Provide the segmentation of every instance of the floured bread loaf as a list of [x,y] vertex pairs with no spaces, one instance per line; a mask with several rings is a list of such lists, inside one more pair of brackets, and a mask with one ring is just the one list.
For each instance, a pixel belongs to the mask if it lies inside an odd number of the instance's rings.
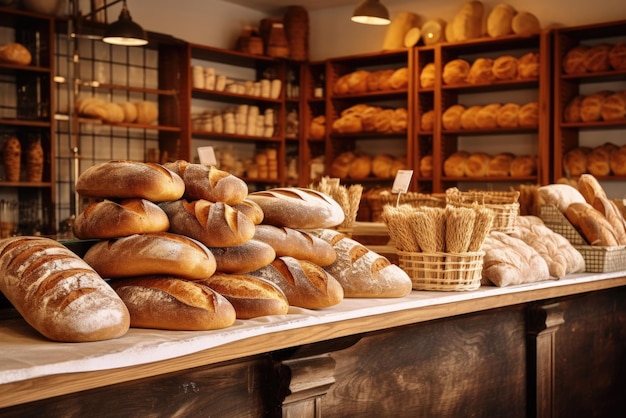
[[225,247],[209,247],[216,261],[216,272],[241,274],[250,272],[261,268],[270,264],[276,257],[276,253],[272,246],[261,241],[253,239],[251,239],[243,243],[235,246]]
[[245,198],[242,202],[232,205],[232,207],[245,215],[252,220],[255,225],[257,225],[261,223],[264,217],[263,211],[259,205],[252,201]]
[[563,214],[572,203],[586,203],[584,196],[573,186],[566,184],[550,184],[548,185],[542,186],[537,189],[540,198],[547,204],[554,204]]
[[340,283],[344,290],[344,297],[351,298],[363,297],[370,298],[404,297],[411,292],[412,284],[410,277],[396,265],[390,263],[388,259],[368,249],[356,241],[335,230],[323,229],[310,232],[323,240],[331,244],[337,254],[337,260],[325,268]]
[[454,17],[451,23],[453,36],[454,41],[460,41],[482,37],[483,30],[484,6],[482,2],[475,0],[465,3],[460,10]]
[[278,227],[270,225],[257,225],[254,239],[267,243],[274,248],[277,256],[290,256],[302,260],[307,260],[312,262],[321,266],[326,266],[333,263],[336,259],[336,255],[335,251],[330,244],[324,241],[308,232],[285,227]]

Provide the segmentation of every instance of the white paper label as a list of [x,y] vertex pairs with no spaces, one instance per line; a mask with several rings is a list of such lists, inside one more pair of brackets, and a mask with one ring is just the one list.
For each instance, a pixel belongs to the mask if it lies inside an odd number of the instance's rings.
[[413,170],[399,170],[397,173],[392,186],[392,193],[405,193],[408,191],[410,184],[413,172]]
[[211,146],[207,146],[203,147],[198,147],[197,150],[199,156],[200,164],[208,166],[215,166],[217,163],[213,147]]

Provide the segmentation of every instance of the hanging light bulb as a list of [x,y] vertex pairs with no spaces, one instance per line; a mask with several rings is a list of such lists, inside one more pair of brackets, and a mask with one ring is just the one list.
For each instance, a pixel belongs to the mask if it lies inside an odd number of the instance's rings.
[[124,0],[122,10],[117,21],[108,26],[104,35],[103,41],[110,44],[128,46],[139,46],[146,45],[148,42],[146,33],[141,26],[134,22],[131,17],[127,7],[126,0]]
[[386,25],[390,23],[389,13],[386,7],[377,0],[363,0],[354,10],[351,20],[358,23],[374,25]]

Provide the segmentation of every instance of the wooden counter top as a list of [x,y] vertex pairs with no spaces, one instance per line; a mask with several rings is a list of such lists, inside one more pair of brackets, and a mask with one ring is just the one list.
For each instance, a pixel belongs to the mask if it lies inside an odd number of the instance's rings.
[[[288,315],[237,322],[233,327],[218,331],[196,332],[183,332],[131,329],[127,335],[119,339],[94,343],[67,344],[46,341],[39,338],[19,319],[0,322],[0,346],[3,350],[3,364],[0,368],[0,408],[75,392],[261,354],[290,347],[397,327],[404,325],[530,302],[625,286],[626,278],[623,272],[614,273],[573,275],[560,280],[503,288],[484,286],[473,292],[433,292],[415,291],[406,297],[393,299],[347,299],[335,307],[319,311],[295,309]],[[24,375],[31,370],[32,359],[40,361],[34,375]],[[64,359],[58,364],[49,364],[41,358]]]

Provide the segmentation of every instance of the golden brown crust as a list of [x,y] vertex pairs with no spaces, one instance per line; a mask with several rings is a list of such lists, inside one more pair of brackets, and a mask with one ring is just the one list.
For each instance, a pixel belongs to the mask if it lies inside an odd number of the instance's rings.
[[19,43],[15,43],[11,42],[0,46],[0,61],[18,65],[29,65],[32,60],[32,56],[29,50],[23,45]]
[[566,74],[570,74],[583,73],[587,71],[585,64],[585,58],[586,52],[590,47],[584,45],[580,45],[568,50],[564,57],[562,64],[563,70]]
[[494,60],[487,58],[477,58],[471,65],[469,72],[467,76],[467,82],[471,84],[489,83],[494,80],[494,75],[492,69],[494,64]]
[[257,225],[254,239],[267,243],[274,248],[277,256],[290,256],[302,260],[307,260],[321,266],[326,266],[333,263],[336,259],[336,254],[331,245],[315,236],[303,231],[285,227],[277,227],[269,225]]
[[622,70],[626,69],[626,42],[621,41],[615,44],[609,53],[609,61],[613,69],[618,70]]
[[487,175],[487,169],[492,156],[486,153],[474,153],[469,156],[465,162],[464,171],[465,175],[469,177],[482,177]]
[[444,84],[450,85],[461,84],[465,83],[470,70],[470,66],[469,62],[463,59],[456,59],[449,62],[444,65],[442,77]]
[[433,88],[435,84],[435,79],[436,69],[435,64],[431,62],[425,65],[420,74],[420,87],[424,89],[429,88]]
[[276,252],[270,245],[255,239],[251,239],[239,245],[230,247],[210,247],[209,249],[213,254],[216,260],[216,272],[229,273],[241,274],[253,271],[263,267],[271,263],[276,258]]
[[459,151],[450,155],[444,162],[444,174],[449,177],[460,177],[464,176],[465,172],[465,165],[468,158],[470,154],[465,151]]
[[590,72],[608,71],[611,68],[609,60],[609,53],[612,47],[611,45],[605,44],[601,44],[590,47],[585,53],[584,56],[584,60],[585,68]]
[[442,115],[442,125],[443,129],[448,130],[461,130],[461,118],[463,114],[466,110],[465,106],[458,104],[450,106],[446,109]]
[[518,73],[518,60],[514,57],[509,55],[505,55],[499,57],[494,60],[492,68],[493,75],[495,79],[500,80],[513,80],[517,77]]

